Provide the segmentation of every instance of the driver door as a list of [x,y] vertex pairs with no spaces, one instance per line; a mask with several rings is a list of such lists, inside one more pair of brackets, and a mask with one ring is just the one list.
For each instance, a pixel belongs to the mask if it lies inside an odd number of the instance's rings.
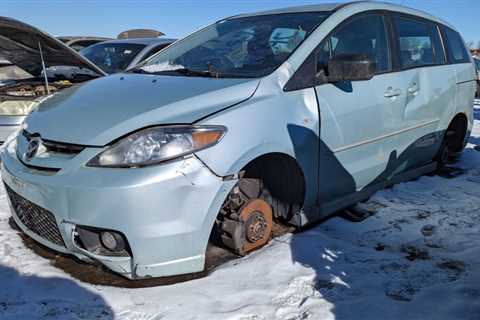
[[391,72],[391,62],[387,28],[384,16],[375,12],[355,16],[340,25],[317,49],[317,72],[324,72],[328,77],[328,61],[339,55],[369,55],[376,64],[376,72],[372,79],[364,81],[346,81],[338,83],[321,83],[315,87],[321,115],[321,139],[319,183],[320,195],[320,203],[331,201],[360,190],[380,179],[384,174],[392,152],[395,148],[395,137],[390,134],[396,131],[401,120],[404,97],[402,91],[394,89],[393,83],[396,75]]

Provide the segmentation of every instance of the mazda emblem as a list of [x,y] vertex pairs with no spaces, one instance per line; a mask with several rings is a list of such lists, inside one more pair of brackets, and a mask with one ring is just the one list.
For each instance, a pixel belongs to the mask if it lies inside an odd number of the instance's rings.
[[24,160],[28,161],[32,159],[36,155],[38,150],[41,143],[41,138],[39,137],[31,137],[29,141],[28,142],[25,154],[24,155]]

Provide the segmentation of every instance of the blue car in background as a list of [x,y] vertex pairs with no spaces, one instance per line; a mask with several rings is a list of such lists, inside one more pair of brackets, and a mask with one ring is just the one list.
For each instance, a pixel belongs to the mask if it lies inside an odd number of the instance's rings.
[[367,198],[379,189],[434,171],[462,152],[472,129],[476,75],[472,61],[460,35],[451,25],[428,14],[396,5],[363,1],[346,4],[329,4],[290,8],[236,16],[219,21],[177,42],[129,71],[89,81],[60,92],[44,102],[26,120],[16,139],[8,144],[2,154],[2,176],[10,201],[14,220],[26,234],[53,250],[100,262],[111,270],[131,279],[175,275],[203,271],[208,241],[214,231],[225,247],[242,256],[267,244],[271,238],[274,221],[302,227]]

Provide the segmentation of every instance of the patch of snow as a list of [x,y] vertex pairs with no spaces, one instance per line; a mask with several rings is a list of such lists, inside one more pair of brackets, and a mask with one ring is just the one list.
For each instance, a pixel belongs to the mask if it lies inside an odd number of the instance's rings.
[[[337,217],[305,232],[280,237],[258,252],[221,266],[208,277],[174,285],[140,289],[126,289],[86,284],[71,277],[25,247],[18,233],[9,226],[8,221],[10,215],[5,193],[0,191],[0,280],[2,287],[0,294],[0,319],[7,319],[213,319],[249,320],[278,319],[480,319],[480,153],[472,148],[480,143],[480,121],[476,120],[471,140],[458,165],[466,171],[452,180],[430,175],[379,192],[363,205],[376,213],[363,222],[353,223]],[[474,114],[480,119],[478,107]]]
[[147,72],[156,73],[154,72],[171,71],[178,70],[180,69],[184,69],[183,65],[173,64],[169,61],[159,63],[143,65],[140,69],[141,69]]

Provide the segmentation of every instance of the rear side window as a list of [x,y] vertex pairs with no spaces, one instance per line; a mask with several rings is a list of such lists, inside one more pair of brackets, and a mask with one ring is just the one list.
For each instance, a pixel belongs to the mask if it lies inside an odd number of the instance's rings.
[[317,54],[317,65],[319,69],[326,69],[330,59],[340,55],[368,55],[376,62],[377,68],[377,73],[385,72],[390,70],[390,60],[386,29],[383,16],[370,14],[369,15],[361,16],[354,19],[339,27],[321,46]]
[[399,51],[399,61],[401,69],[409,68],[433,65],[437,63],[434,52],[434,40],[432,39],[431,28],[431,24],[417,20],[395,16],[394,19],[395,28],[398,39]]
[[446,43],[449,63],[469,63],[470,61],[469,54],[463,41],[459,33],[447,27],[443,27]]

